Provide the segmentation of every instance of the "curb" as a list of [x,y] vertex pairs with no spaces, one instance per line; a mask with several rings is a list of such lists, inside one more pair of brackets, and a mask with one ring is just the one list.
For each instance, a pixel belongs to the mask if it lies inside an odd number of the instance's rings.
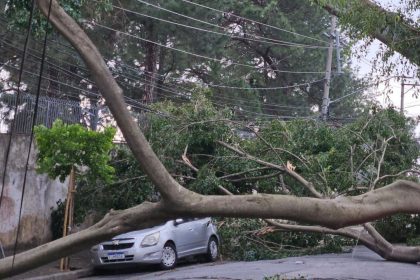
[[89,276],[91,276],[95,270],[91,267],[88,268],[80,269],[72,271],[66,272],[62,272],[43,276],[39,276],[30,278],[25,278],[28,280],[71,280]]

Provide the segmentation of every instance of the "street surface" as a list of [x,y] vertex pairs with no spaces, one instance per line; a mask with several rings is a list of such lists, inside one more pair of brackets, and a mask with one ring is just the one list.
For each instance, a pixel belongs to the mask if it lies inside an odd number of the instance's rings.
[[325,280],[420,280],[420,265],[400,263],[385,261],[376,254],[361,245],[354,248],[352,253],[334,254],[330,254],[311,256],[296,257],[274,260],[247,262],[225,262],[193,264],[182,264],[174,270],[168,271],[160,271],[155,268],[147,268],[146,271],[139,269],[126,271],[122,274],[109,273],[88,278],[90,280],[97,280],[101,279],[114,280],[118,279],[141,280],[145,279],[152,280],[169,280],[186,279],[190,280],[215,279],[229,280],[250,279],[263,279],[267,276],[272,276],[279,275],[279,280],[288,279],[302,279]]

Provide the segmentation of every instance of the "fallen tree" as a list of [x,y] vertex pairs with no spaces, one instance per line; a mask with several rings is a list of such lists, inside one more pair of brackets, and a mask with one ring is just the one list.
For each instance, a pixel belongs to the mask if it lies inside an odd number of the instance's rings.
[[[270,195],[266,194],[227,196],[204,196],[185,189],[170,175],[154,153],[137,124],[131,117],[123,98],[122,91],[112,76],[96,47],[72,18],[68,16],[55,0],[52,1],[50,20],[54,26],[78,51],[84,60],[118,124],[128,144],[143,170],[149,177],[161,194],[161,200],[155,203],[145,202],[135,207],[119,211],[111,211],[100,222],[85,230],[57,240],[0,261],[0,277],[5,277],[20,273],[91,246],[120,233],[152,226],[166,220],[184,216],[185,217],[221,216],[282,219],[319,225],[330,229],[338,229],[352,225],[362,224],[397,213],[420,213],[420,185],[413,182],[400,180],[382,188],[370,191],[361,195],[351,197],[321,198],[299,197],[288,195]],[[409,248],[399,253],[389,255],[395,260],[413,262],[420,260],[420,251],[416,248]],[[276,167],[303,184],[309,186],[301,177],[288,171],[287,166]],[[39,7],[44,14],[48,14],[50,0],[37,0]],[[366,225],[371,237],[371,244],[379,245],[379,238],[370,227]]]

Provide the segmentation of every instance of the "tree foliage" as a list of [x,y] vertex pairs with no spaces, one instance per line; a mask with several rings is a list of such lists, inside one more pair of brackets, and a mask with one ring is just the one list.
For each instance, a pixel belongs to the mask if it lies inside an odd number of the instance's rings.
[[[410,170],[415,166],[419,153],[418,144],[413,138],[414,121],[405,118],[393,109],[379,109],[349,124],[337,127],[318,121],[303,120],[263,122],[252,128],[233,120],[229,110],[218,110],[202,95],[196,95],[191,102],[181,106],[168,102],[154,104],[156,108],[168,113],[168,118],[149,113],[145,133],[154,150],[165,166],[178,182],[189,189],[202,194],[220,194],[219,186],[223,186],[235,194],[250,194],[254,192],[303,196],[311,195],[306,188],[277,170],[266,167],[220,146],[216,141],[224,141],[264,161],[279,165],[290,163],[298,173],[313,183],[316,189],[329,197],[360,194],[373,187],[378,188],[387,184],[396,178],[418,180],[410,172],[390,177],[382,177],[397,174],[402,170]],[[220,232],[226,242],[224,255],[238,259],[258,259],[263,256],[273,258],[287,255],[336,250],[349,243],[341,238],[309,233],[301,234],[273,231],[261,232],[263,221],[220,219]],[[124,209],[148,200],[156,201],[160,197],[150,181],[140,169],[132,154],[124,147],[120,147],[112,162],[119,180],[113,184],[100,187],[86,186],[78,194],[78,207],[103,213],[111,209]],[[414,236],[417,218],[408,216],[401,221],[397,232],[401,235],[407,225],[413,224],[412,233],[407,233],[404,241]],[[380,223],[381,232],[396,222],[388,218]],[[394,240],[395,234],[387,236]]]
[[[60,2],[61,5],[66,12],[79,22],[88,15],[98,19],[102,13],[108,12],[112,9],[111,0],[101,0],[95,1],[93,9],[92,1],[82,0],[65,0]],[[29,17],[32,7],[32,0],[8,0],[5,6],[5,14],[9,20],[9,28],[25,30],[29,24]],[[38,9],[34,9],[32,28],[32,32],[37,36],[41,36],[46,32],[51,32],[52,28],[48,26],[46,19]]]
[[112,141],[115,134],[115,129],[110,127],[101,132],[92,131],[85,128],[78,124],[69,125],[64,123],[60,120],[56,120],[50,129],[42,125],[35,128],[35,134],[38,151],[37,168],[37,172],[44,173],[54,179],[58,177],[62,183],[74,167],[76,173],[82,173],[93,182],[99,179],[107,183],[113,182],[114,168],[108,164],[110,151],[113,147]]

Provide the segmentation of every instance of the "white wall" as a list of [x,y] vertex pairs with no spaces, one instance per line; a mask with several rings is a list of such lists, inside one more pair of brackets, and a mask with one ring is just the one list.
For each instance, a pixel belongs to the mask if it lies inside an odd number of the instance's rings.
[[[50,220],[51,208],[56,206],[56,202],[60,199],[64,200],[67,192],[67,182],[62,183],[57,180],[51,180],[45,175],[36,174],[35,167],[36,154],[33,147],[31,151],[24,195],[21,221],[20,224],[19,247],[38,245],[46,242],[51,239]],[[29,145],[29,137],[26,135],[15,135],[12,139],[12,143],[8,161],[5,179],[5,186],[0,208],[0,242],[6,247],[11,247],[15,242],[19,211],[24,178],[25,168]],[[2,186],[6,152],[10,135],[4,134],[0,134],[0,191]]]

